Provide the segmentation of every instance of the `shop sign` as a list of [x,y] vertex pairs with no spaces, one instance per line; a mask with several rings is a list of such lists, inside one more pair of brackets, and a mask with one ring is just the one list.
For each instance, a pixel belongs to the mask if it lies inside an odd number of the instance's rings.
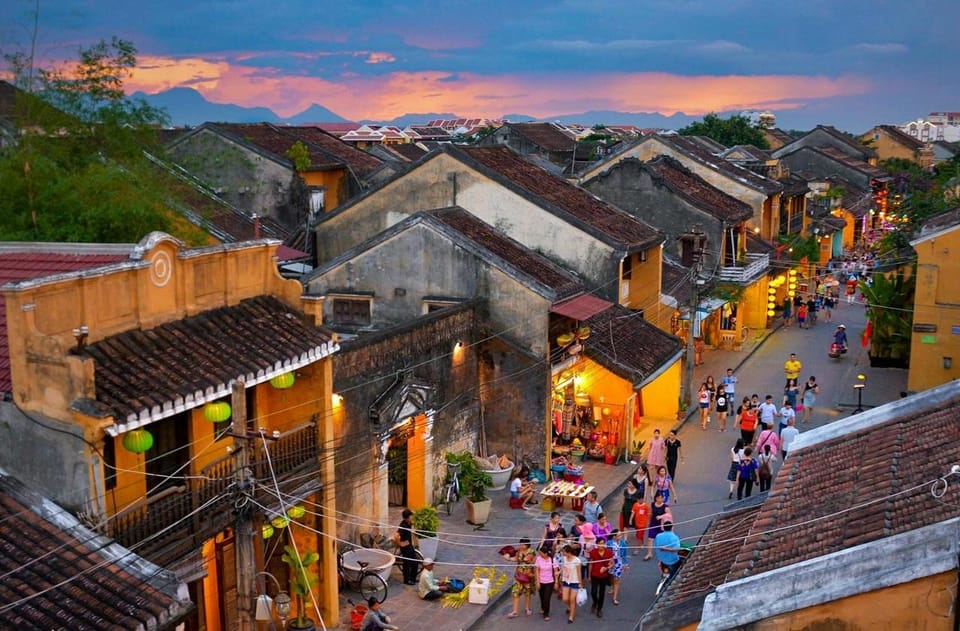
[[937,331],[937,324],[917,323],[913,323],[913,332],[920,333],[933,333]]

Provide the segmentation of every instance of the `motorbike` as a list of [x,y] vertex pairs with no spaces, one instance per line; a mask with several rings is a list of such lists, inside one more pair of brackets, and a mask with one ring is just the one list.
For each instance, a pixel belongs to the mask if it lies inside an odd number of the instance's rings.
[[680,568],[693,550],[693,545],[683,542],[678,553],[679,559],[676,570],[671,576],[671,568],[658,560],[657,562],[661,576],[655,591],[655,596],[659,596],[663,592],[667,585],[679,572]]
[[846,345],[839,344],[836,342],[832,342],[828,354],[829,357],[835,359],[840,359],[848,350]]

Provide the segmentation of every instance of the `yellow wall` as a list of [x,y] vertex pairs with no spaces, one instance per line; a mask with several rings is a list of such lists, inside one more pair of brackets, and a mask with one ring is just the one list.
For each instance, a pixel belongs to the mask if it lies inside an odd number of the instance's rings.
[[[632,309],[656,312],[659,301],[661,282],[662,265],[661,248],[658,246],[647,249],[644,253],[646,260],[641,262],[641,253],[632,253],[631,279],[621,282],[620,304]],[[626,296],[623,292],[623,282],[627,288]]]
[[324,197],[324,211],[329,211],[336,207],[345,201],[348,195],[348,188],[346,185],[346,171],[339,169],[323,171],[308,171],[299,173],[300,176],[308,186],[315,187],[324,187],[326,190]]
[[681,379],[681,363],[679,359],[652,382],[642,388],[642,399],[644,416],[649,417],[664,418],[675,417],[678,410]]
[[871,147],[876,151],[879,160],[885,160],[897,158],[907,160],[919,164],[918,157],[914,150],[903,145],[898,141],[895,140],[884,130],[876,128],[867,132],[860,137],[861,141],[869,142]]
[[[914,246],[917,253],[917,279],[913,320],[914,326],[933,325],[937,330],[912,333],[910,363],[908,377],[908,390],[921,391],[960,378],[960,334],[954,334],[952,327],[960,324],[960,283],[955,282],[960,276],[960,228],[919,243]],[[944,368],[944,357],[951,358],[952,368]]]

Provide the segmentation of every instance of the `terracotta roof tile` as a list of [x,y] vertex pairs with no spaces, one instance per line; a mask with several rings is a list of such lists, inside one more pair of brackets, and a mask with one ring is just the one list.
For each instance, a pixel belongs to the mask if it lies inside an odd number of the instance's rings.
[[218,308],[147,330],[132,330],[106,338],[87,347],[85,352],[94,359],[95,370],[96,404],[104,414],[112,415],[120,423],[210,388],[216,390],[242,375],[272,370],[274,366],[296,359],[328,343],[331,337],[328,333],[305,322],[301,315],[274,297],[262,296],[245,300],[235,306]]
[[451,153],[465,157],[469,161],[496,175],[545,203],[548,211],[552,206],[604,236],[606,241],[627,249],[640,249],[653,246],[663,240],[657,230],[617,208],[600,200],[588,192],[545,170],[534,165],[507,147],[450,147]]
[[[252,145],[272,155],[275,159],[292,163],[286,154],[299,138],[281,131],[281,129],[267,123],[246,124],[242,123],[215,123],[208,126],[236,139],[237,141]],[[345,167],[345,161],[339,157],[322,150],[312,143],[304,143],[307,147],[310,164],[309,170],[319,171],[341,168]]]
[[583,322],[591,328],[591,336],[585,344],[585,354],[608,369],[634,384],[641,383],[666,364],[681,350],[679,339],[664,332],[645,320],[640,313],[619,305],[615,305]]
[[894,140],[911,150],[918,151],[924,148],[925,143],[914,137],[904,132],[895,126],[891,125],[880,125],[878,127],[886,132]]
[[875,178],[888,177],[889,175],[886,171],[879,167],[874,166],[860,159],[853,157],[834,147],[825,146],[821,147],[809,147],[807,148],[821,153],[849,167]]
[[189,602],[177,599],[179,588],[186,589],[172,573],[152,564],[84,527],[68,512],[28,490],[18,480],[0,474],[0,573],[4,578],[0,583],[0,627],[8,629],[75,629],[100,630],[169,628],[193,608]]
[[472,241],[526,273],[554,291],[558,300],[584,290],[577,278],[542,255],[530,249],[505,235],[461,208],[451,208],[430,212],[435,218],[456,230]]
[[292,126],[278,128],[282,131],[287,133],[328,152],[348,165],[358,177],[363,178],[377,171],[382,168],[383,162],[377,158],[339,139],[318,126]]
[[721,191],[684,167],[680,162],[669,156],[659,156],[645,165],[654,173],[674,192],[686,198],[705,211],[722,221],[729,222],[737,222],[751,218],[754,212],[749,205]]
[[[60,273],[91,269],[129,259],[129,254],[76,254],[38,251],[35,249],[30,251],[12,252],[0,252],[0,286],[9,282],[40,278]],[[12,391],[10,368],[8,333],[6,323],[5,298],[0,294],[0,393]],[[58,249],[58,244],[49,244],[52,251]]]
[[549,151],[573,151],[575,140],[572,135],[566,133],[552,124],[539,122],[539,123],[507,123],[511,129],[531,142]]
[[728,176],[742,181],[751,187],[769,194],[779,192],[783,189],[779,183],[759,175],[737,164],[732,163],[709,152],[698,142],[682,136],[658,136],[661,140],[689,154],[701,162],[714,169],[723,173]]

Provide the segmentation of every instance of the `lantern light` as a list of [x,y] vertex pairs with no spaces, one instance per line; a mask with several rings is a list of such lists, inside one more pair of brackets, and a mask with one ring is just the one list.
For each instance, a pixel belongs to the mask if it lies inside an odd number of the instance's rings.
[[151,433],[145,429],[139,428],[125,433],[122,444],[125,449],[135,454],[140,454],[149,450],[154,445],[154,439]]
[[271,521],[272,526],[278,529],[282,529],[288,526],[290,521],[289,518],[283,515],[275,516]]
[[261,532],[262,538],[267,539],[271,538],[274,535],[275,531],[274,527],[269,523],[267,524],[263,524]]
[[767,311],[767,315],[770,317],[772,317],[775,315],[775,311],[771,309]]
[[207,403],[204,407],[204,415],[207,420],[214,423],[220,423],[230,419],[232,412],[230,405],[224,401]]
[[579,340],[585,340],[589,338],[591,331],[589,327],[583,326],[578,329],[576,336]]
[[768,290],[768,294],[773,295],[775,295],[777,292],[775,287],[770,287]]
[[295,376],[293,372],[286,372],[275,376],[270,379],[271,386],[277,389],[287,389],[293,386],[295,381]]
[[797,270],[795,269],[790,269],[789,271],[789,275],[794,276],[798,275],[797,274]]
[[791,289],[788,293],[788,297],[792,298],[794,297],[796,292],[792,290]]
[[557,342],[559,346],[565,347],[571,344],[574,340],[574,335],[570,333],[566,333],[557,337]]
[[287,516],[291,519],[298,519],[304,516],[306,512],[305,508],[301,505],[294,505],[287,510]]
[[777,277],[777,282],[781,284],[785,282],[786,281],[786,277],[782,274]]

